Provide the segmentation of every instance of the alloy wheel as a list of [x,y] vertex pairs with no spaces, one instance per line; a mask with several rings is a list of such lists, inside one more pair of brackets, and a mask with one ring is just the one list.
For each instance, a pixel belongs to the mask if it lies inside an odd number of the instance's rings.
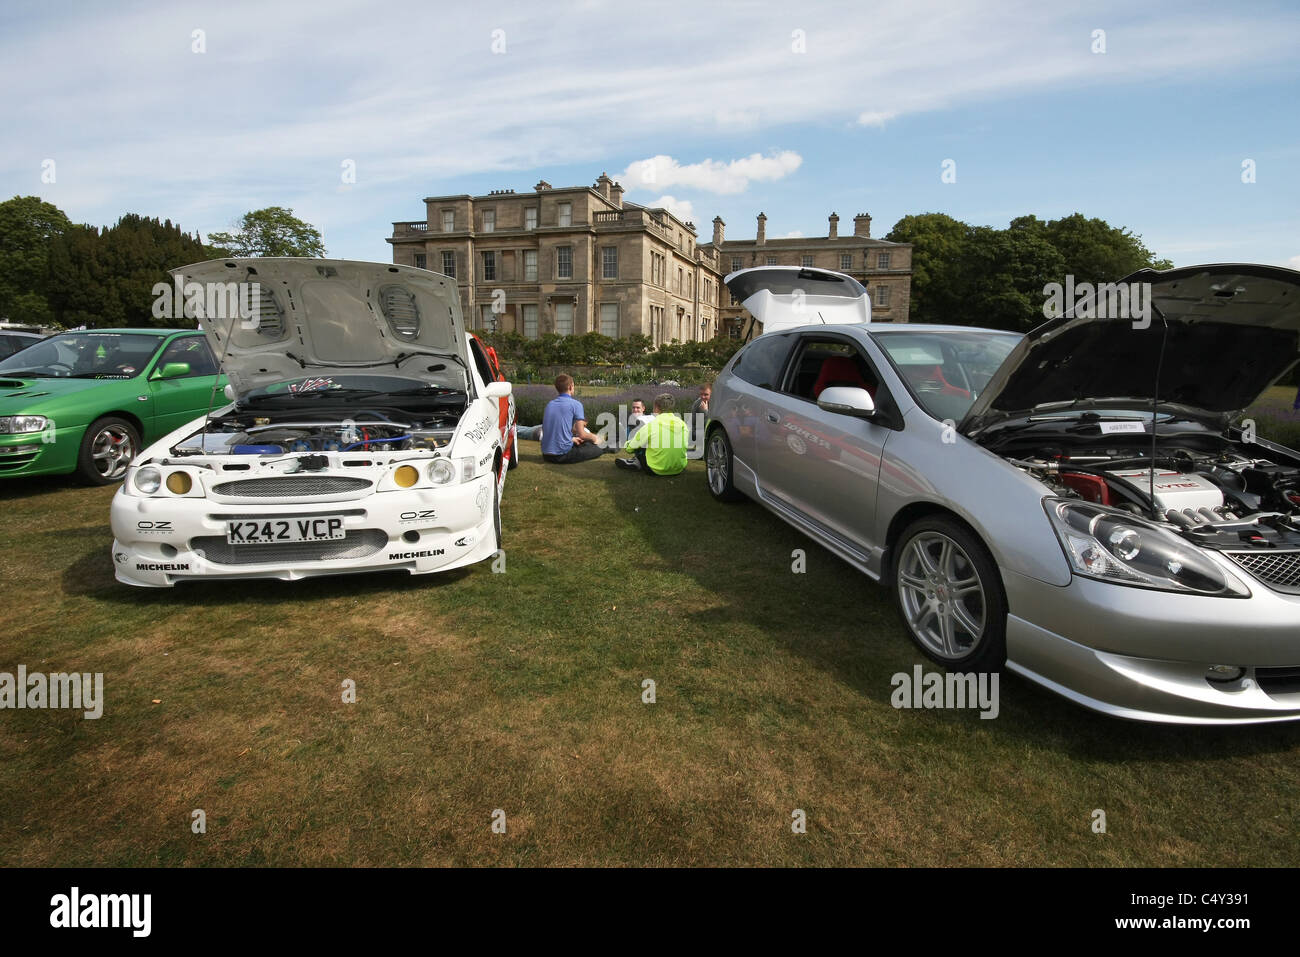
[[124,476],[137,451],[134,436],[127,429],[117,425],[109,425],[98,431],[91,442],[91,458],[97,472],[106,480],[116,480]]
[[916,535],[907,542],[899,559],[897,583],[903,613],[916,639],[938,658],[951,661],[967,658],[979,645],[985,633],[988,608],[983,582],[971,558],[957,542],[938,531],[927,531]]

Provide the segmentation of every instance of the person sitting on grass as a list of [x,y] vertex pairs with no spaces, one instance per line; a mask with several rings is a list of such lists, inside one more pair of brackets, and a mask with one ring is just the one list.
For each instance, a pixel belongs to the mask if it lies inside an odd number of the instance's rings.
[[631,438],[642,426],[652,421],[653,416],[646,414],[644,401],[640,399],[633,399],[630,406],[630,413],[627,419],[627,437]]
[[627,440],[625,451],[630,458],[615,459],[618,467],[641,471],[649,475],[669,476],[679,474],[686,468],[688,439],[686,423],[673,412],[675,401],[671,394],[665,392],[654,399],[654,417]]
[[544,461],[554,464],[570,464],[594,459],[604,453],[605,449],[597,435],[589,431],[586,426],[586,415],[582,405],[574,396],[575,386],[573,378],[567,374],[560,374],[555,381],[557,396],[548,403],[543,414],[541,447]]

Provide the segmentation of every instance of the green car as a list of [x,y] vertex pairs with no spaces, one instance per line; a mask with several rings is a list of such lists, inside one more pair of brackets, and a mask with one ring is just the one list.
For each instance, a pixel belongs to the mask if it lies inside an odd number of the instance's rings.
[[202,333],[192,330],[114,329],[71,332],[49,337],[0,362],[0,476],[27,476],[76,472],[87,483],[102,485],[121,480],[138,451],[175,429],[205,413],[211,404],[227,404],[221,393],[226,381]]

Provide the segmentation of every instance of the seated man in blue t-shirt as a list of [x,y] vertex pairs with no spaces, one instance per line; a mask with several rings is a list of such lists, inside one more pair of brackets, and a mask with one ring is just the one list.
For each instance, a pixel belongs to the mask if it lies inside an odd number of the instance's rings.
[[543,414],[541,447],[544,461],[556,464],[567,464],[589,460],[600,456],[605,450],[598,436],[586,429],[586,415],[582,405],[574,396],[574,379],[566,374],[560,374],[555,381],[557,396],[548,403]]

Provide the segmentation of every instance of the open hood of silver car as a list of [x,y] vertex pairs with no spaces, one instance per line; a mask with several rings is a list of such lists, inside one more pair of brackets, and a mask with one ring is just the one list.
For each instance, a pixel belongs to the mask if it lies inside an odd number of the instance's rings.
[[[1029,332],[1010,354],[972,406],[960,429],[973,434],[1000,420],[1040,411],[1055,411],[1078,407],[1150,409],[1154,397],[1219,425],[1252,403],[1300,358],[1300,272],[1284,268],[1249,264],[1215,264],[1163,270],[1142,269],[1115,285],[1130,290],[1129,309],[1117,308],[1119,299],[1104,288],[1098,294],[1065,304],[1068,311]],[[1148,315],[1135,315],[1134,302],[1150,304]]]
[[866,289],[851,276],[828,270],[790,266],[763,266],[730,273],[724,281],[731,294],[762,324],[764,334],[809,324],[855,324],[871,322],[871,305]]
[[429,355],[455,356],[467,363],[464,328],[456,284],[446,277],[413,267],[356,261],[294,258],[215,259],[170,271],[176,283],[172,301],[182,298],[186,317],[197,320],[237,395],[295,378],[388,371],[400,374],[408,366],[413,371]]

